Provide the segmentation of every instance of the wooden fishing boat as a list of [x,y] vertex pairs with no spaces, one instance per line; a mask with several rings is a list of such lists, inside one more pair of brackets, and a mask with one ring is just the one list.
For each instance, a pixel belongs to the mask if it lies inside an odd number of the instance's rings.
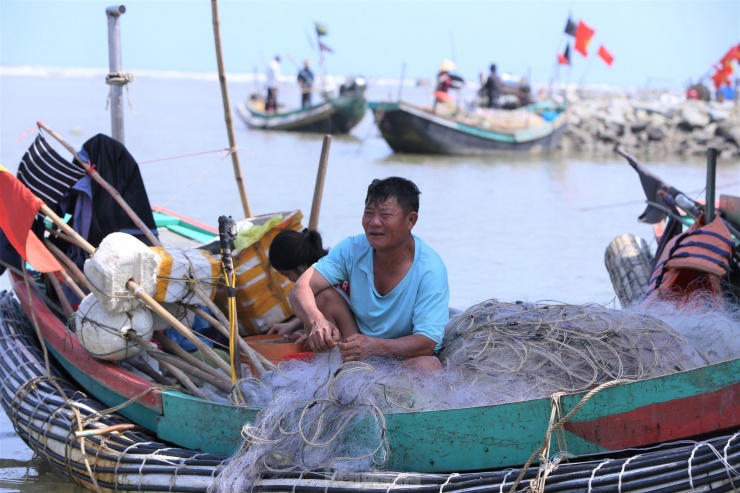
[[345,92],[335,97],[326,98],[323,102],[304,108],[285,110],[281,108],[275,113],[264,113],[264,103],[256,98],[250,98],[246,103],[239,103],[236,109],[238,115],[249,128],[255,129],[304,132],[314,132],[328,134],[347,134],[363,119],[367,109],[367,103],[364,92],[364,86],[359,86],[355,89]]
[[[722,431],[732,431],[740,427],[740,359],[655,378],[607,387],[593,394],[583,392],[563,396],[560,405],[565,412],[579,407],[579,411],[563,425],[569,453],[577,456],[649,445]],[[129,403],[118,412],[153,433],[158,439],[184,448],[227,456],[235,452],[242,442],[239,431],[245,422],[254,422],[260,410],[200,399],[179,391],[157,389],[151,380],[116,363],[100,360],[82,347],[76,335],[68,330],[66,320],[59,316],[39,292],[30,288],[22,277],[12,274],[12,286],[25,312],[35,317],[41,334],[52,355],[81,388],[111,408]],[[461,472],[509,467],[524,464],[541,445],[551,429],[552,402],[548,398],[489,406],[427,411],[402,411],[386,414],[386,435],[391,452],[386,466],[392,470],[431,473]],[[159,213],[158,227],[178,236],[213,233],[184,220]]]
[[[56,469],[86,488],[96,491],[149,491],[206,492],[229,463],[226,455],[174,447],[107,410],[104,405],[80,392],[75,386],[63,380],[55,364],[48,366],[30,320],[10,293],[0,293],[0,349],[4,357],[0,360],[1,402],[21,438]],[[543,492],[592,490],[649,491],[668,486],[675,492],[704,491],[728,491],[740,478],[736,470],[740,463],[740,435],[736,433],[697,442],[669,444],[647,450],[633,449],[609,456],[595,455],[554,462],[546,480],[540,477],[539,470],[524,468],[449,474],[429,474],[388,471],[369,471],[360,473],[323,471],[264,475],[254,486],[255,491],[315,491],[317,487],[327,492],[410,490],[453,490],[467,492],[480,490],[519,491],[539,483]],[[211,414],[207,416],[170,414],[170,391],[161,394],[164,415],[160,417],[172,424],[174,419],[184,419],[178,426],[180,436],[190,434],[193,424],[213,427],[233,413]],[[476,449],[478,454],[487,454],[485,442],[498,440],[497,436],[478,432],[480,441]],[[473,423],[490,428],[497,425],[478,419]],[[710,419],[697,408],[694,420]],[[509,442],[506,447],[516,450],[518,442]],[[627,419],[620,424],[630,426]]]
[[405,153],[420,153],[454,155],[485,155],[506,152],[547,152],[555,149],[566,127],[567,114],[566,106],[547,101],[535,103],[515,110],[505,110],[479,111],[471,116],[458,109],[439,106],[436,111],[404,102],[370,102],[369,105],[374,114],[376,123],[382,135],[394,152]]

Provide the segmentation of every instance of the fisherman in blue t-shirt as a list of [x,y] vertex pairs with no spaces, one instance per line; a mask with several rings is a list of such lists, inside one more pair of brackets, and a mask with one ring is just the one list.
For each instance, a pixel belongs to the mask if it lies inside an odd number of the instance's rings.
[[[414,183],[404,178],[391,177],[381,180],[375,179],[368,188],[362,222],[365,234],[347,238],[335,246],[299,278],[289,298],[295,313],[308,329],[307,344],[311,350],[319,352],[338,347],[345,361],[363,360],[376,355],[406,360],[412,367],[422,370],[441,369],[441,364],[435,354],[440,349],[449,312],[449,290],[446,267],[438,254],[411,232],[418,219],[419,199],[420,192]],[[351,286],[349,304],[332,286],[346,280]]]
[[303,68],[299,72],[297,76],[297,80],[301,89],[301,102],[302,108],[307,108],[311,106],[311,97],[313,88],[314,78],[313,72],[310,69],[310,61],[305,59]]

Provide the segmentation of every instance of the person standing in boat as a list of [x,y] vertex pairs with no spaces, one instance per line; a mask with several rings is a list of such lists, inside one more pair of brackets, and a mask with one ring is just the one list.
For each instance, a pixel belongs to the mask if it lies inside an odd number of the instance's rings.
[[297,80],[301,89],[302,102],[301,100],[302,108],[306,108],[311,106],[311,98],[314,79],[314,75],[310,69],[310,61],[305,59],[303,68],[299,72],[297,76]]
[[[349,237],[335,246],[322,258],[301,275],[290,295],[290,302],[294,312],[308,330],[307,345],[312,351],[321,352],[337,347],[345,361],[355,361],[380,356],[406,360],[407,364],[419,370],[441,370],[441,362],[435,355],[440,349],[449,315],[449,288],[445,264],[436,252],[411,232],[418,219],[420,191],[414,183],[405,178],[390,177],[382,180],[375,179],[368,188],[362,220],[364,234]],[[351,284],[349,303],[330,287],[344,280]]]
[[268,65],[266,74],[267,92],[265,107],[265,112],[275,112],[277,109],[278,80],[280,76],[280,57],[276,55],[272,61]]
[[479,95],[483,96],[487,98],[487,102],[486,106],[489,108],[498,108],[499,106],[498,101],[502,91],[502,83],[500,78],[497,73],[497,68],[495,64],[491,64],[489,74],[485,82],[479,91]]
[[[293,230],[284,230],[278,233],[270,244],[268,256],[271,267],[294,283],[311,266],[327,254],[328,250],[323,248],[323,241],[320,232],[306,228],[300,232]],[[268,330],[267,334],[277,334],[288,335],[304,328],[300,319],[294,317],[286,321],[275,324]],[[332,286],[349,302],[349,283],[345,282]]]
[[451,60],[444,60],[441,65],[437,76],[434,97],[435,97],[433,111],[436,111],[437,105],[439,103],[447,103],[451,101],[453,97],[448,93],[452,87],[458,88],[463,86],[464,80],[459,76],[450,72],[456,68],[456,66]]

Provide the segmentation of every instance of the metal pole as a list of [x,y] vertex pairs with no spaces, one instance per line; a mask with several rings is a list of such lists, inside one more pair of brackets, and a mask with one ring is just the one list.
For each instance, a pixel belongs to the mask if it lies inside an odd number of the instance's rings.
[[[125,5],[106,7],[106,14],[108,17],[108,36],[109,58],[109,77],[121,74],[122,68],[121,58],[120,27],[119,18],[126,10]],[[124,132],[123,105],[122,91],[123,93],[123,85],[109,83],[110,87],[111,121],[112,138],[125,145]]]
[[713,221],[715,217],[715,192],[716,172],[716,168],[718,152],[717,148],[709,147],[707,150],[707,172],[706,187],[705,220],[707,224]]

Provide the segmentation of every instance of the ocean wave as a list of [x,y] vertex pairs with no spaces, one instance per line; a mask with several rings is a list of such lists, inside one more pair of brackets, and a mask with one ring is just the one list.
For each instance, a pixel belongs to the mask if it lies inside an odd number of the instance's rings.
[[[97,78],[104,77],[110,72],[104,68],[36,66],[31,64],[21,66],[0,66],[0,76],[15,76],[61,78]],[[140,69],[134,69],[129,71],[125,71],[133,74],[135,78],[150,78],[174,80],[218,81],[218,72],[168,71]],[[623,86],[598,84],[554,83],[557,90],[586,90],[601,93],[639,92],[642,88],[631,86]],[[431,87],[432,83],[429,79],[417,78],[406,78],[406,79],[375,77],[366,77],[369,86],[380,87]],[[264,83],[266,74],[260,73],[227,73],[228,81],[234,83],[255,82]],[[289,84],[295,82],[294,76],[283,75],[280,79],[280,83]],[[532,89],[536,91],[553,85],[549,83],[532,83]],[[466,90],[477,89],[480,84],[468,81],[465,85]],[[343,81],[346,77],[329,74],[328,78],[332,78],[336,81]]]

